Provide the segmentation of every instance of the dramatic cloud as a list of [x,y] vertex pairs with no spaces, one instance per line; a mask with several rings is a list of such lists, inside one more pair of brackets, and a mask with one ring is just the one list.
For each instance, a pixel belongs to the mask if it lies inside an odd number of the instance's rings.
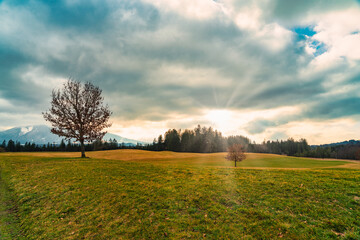
[[[41,112],[48,109],[51,89],[58,87],[70,76],[99,85],[103,90],[105,98],[114,113],[112,131],[125,136],[150,141],[168,128],[191,128],[199,124],[212,125],[227,134],[244,134],[257,141],[270,138],[305,137],[312,143],[344,140],[347,136],[342,134],[335,135],[335,131],[354,132],[359,120],[358,108],[360,101],[360,6],[358,1],[346,0],[342,1],[330,0],[304,1],[288,0],[266,1],[203,0],[191,1],[144,0],[40,1],[19,1],[9,0],[0,2],[0,84],[0,128],[4,129],[17,125],[27,125],[43,123]],[[353,133],[347,137],[357,137]]]

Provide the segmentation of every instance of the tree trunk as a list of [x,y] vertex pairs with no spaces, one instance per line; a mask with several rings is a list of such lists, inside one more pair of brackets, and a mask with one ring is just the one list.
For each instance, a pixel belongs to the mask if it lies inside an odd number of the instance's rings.
[[81,141],[81,158],[85,158],[86,157],[85,154],[85,150],[84,141]]

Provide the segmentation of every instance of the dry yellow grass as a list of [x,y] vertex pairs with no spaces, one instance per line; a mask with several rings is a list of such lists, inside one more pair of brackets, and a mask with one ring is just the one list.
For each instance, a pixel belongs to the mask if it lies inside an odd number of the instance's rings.
[[[225,156],[225,153],[181,153],[168,151],[164,151],[158,152],[141,150],[127,149],[122,149],[120,150],[98,151],[86,152],[86,156],[92,158],[104,159],[119,160],[128,160],[151,159],[170,159],[185,158],[200,157],[204,157]],[[19,153],[1,153],[5,156],[13,156],[11,155],[20,156],[56,157],[67,158],[71,158],[80,157],[80,152],[21,152]]]
[[[87,152],[87,156],[93,159],[113,160],[132,161],[137,161],[153,163],[174,164],[181,164],[203,166],[208,166],[231,167],[231,163],[225,160],[226,153],[180,153],[167,151],[157,152],[140,150],[126,149],[120,150],[99,151]],[[239,164],[240,168],[283,168],[291,169],[294,167],[298,169],[303,168],[332,168],[336,167],[347,168],[360,169],[360,162],[358,161],[333,159],[323,159],[303,158],[291,157],[282,155],[255,153],[246,153],[247,159],[243,162]],[[77,152],[34,152],[30,153],[2,153],[3,156],[18,156],[60,158],[78,158],[81,154]],[[292,163],[297,164],[297,166],[292,166]],[[281,166],[283,162],[285,166]],[[324,162],[323,164],[319,162]]]

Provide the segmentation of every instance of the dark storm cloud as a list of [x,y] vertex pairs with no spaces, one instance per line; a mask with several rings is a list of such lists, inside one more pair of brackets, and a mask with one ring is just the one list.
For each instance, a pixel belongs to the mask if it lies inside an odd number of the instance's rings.
[[[316,109],[308,109],[303,116],[309,118],[321,116],[332,118],[346,116],[354,110],[352,106],[345,110],[327,110],[328,99],[317,97],[329,90],[323,86],[327,82],[328,73],[303,77],[300,73],[306,69],[313,58],[305,50],[307,38],[285,29],[283,35],[266,35],[259,37],[256,33],[239,28],[234,21],[224,14],[220,14],[204,19],[188,18],[174,12],[163,11],[148,3],[129,1],[4,1],[0,4],[0,15],[7,26],[0,27],[0,64],[1,79],[0,98],[5,99],[11,103],[12,107],[0,105],[1,112],[12,113],[25,111],[31,113],[43,112],[48,105],[51,88],[56,86],[42,85],[36,79],[56,78],[63,79],[71,76],[84,81],[90,81],[100,86],[116,118],[130,120],[134,119],[156,121],[167,119],[176,114],[197,115],[205,108],[262,109],[301,104],[308,104]],[[294,21],[304,12],[319,11],[326,5],[324,0],[312,5],[310,1],[278,1],[273,2],[264,16],[269,23]],[[269,127],[285,123],[282,121],[274,123],[261,119],[248,126],[249,132],[258,133]],[[175,75],[189,74],[188,79],[180,80],[173,80],[171,74],[167,74],[168,69],[175,69]],[[197,84],[197,78],[191,79],[191,69],[208,80],[201,84]],[[336,106],[351,102],[355,98],[341,98],[331,103]],[[324,9],[335,9],[339,5],[334,0]],[[353,2],[347,0],[343,7],[352,6]],[[357,81],[357,76],[353,76],[352,81]],[[26,73],[33,74],[31,79]],[[272,46],[279,44],[278,48]]]
[[329,99],[326,101],[320,102],[316,104],[310,109],[304,112],[304,116],[308,118],[313,118],[315,117],[321,119],[332,119],[340,117],[351,116],[360,114],[359,110],[360,98],[358,97],[344,97],[342,98]]
[[0,71],[1,77],[0,98],[5,99],[13,104],[13,106],[8,106],[6,107],[0,106],[0,112],[8,112],[15,113],[19,111],[33,111],[38,107],[37,103],[41,102],[44,95],[40,90],[43,90],[42,86],[35,86],[33,84],[26,82],[20,82],[16,73],[23,70],[24,67],[32,62],[31,59],[19,52],[17,52],[11,49],[8,49],[4,46],[0,45]]

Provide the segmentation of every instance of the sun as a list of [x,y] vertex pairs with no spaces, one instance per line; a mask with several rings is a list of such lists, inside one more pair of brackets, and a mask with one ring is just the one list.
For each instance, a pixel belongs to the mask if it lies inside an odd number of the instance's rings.
[[220,130],[226,130],[230,127],[231,113],[230,111],[226,110],[210,110],[205,116],[208,121],[211,122],[212,125]]

